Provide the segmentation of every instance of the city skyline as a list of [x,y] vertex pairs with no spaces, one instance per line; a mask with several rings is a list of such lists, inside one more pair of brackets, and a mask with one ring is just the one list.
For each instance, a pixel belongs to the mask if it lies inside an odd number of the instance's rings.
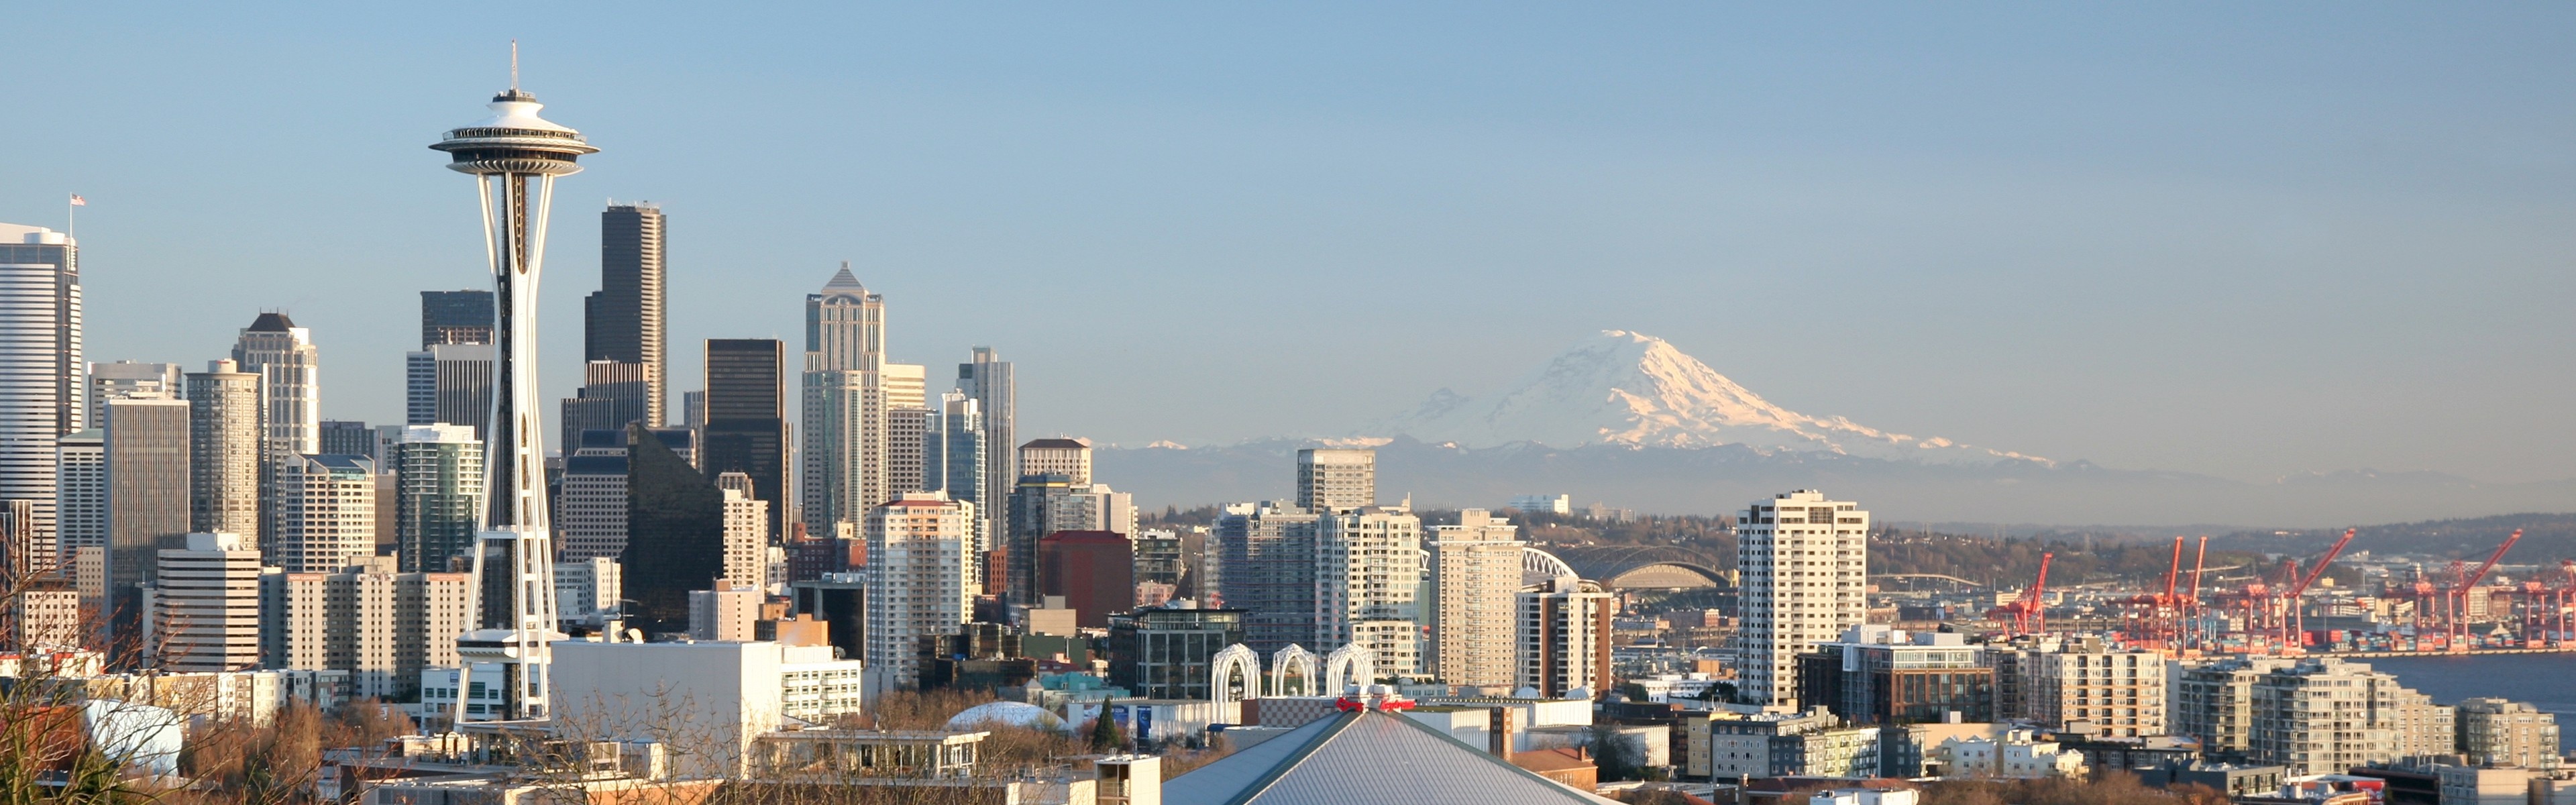
[[[1033,401],[1021,429],[1126,444],[1328,434],[1408,408],[1437,387],[1487,391],[1584,333],[1612,327],[1658,333],[1795,409],[2108,466],[2260,479],[2307,470],[2437,470],[2492,481],[2576,478],[2576,429],[2547,414],[2575,380],[2518,368],[2562,362],[2572,340],[2546,303],[2568,290],[2555,265],[2569,166],[2553,75],[2567,58],[2539,38],[2565,11],[2501,7],[2445,16],[2381,7],[2317,23],[2283,11],[2237,10],[2230,33],[2199,30],[2188,15],[1891,13],[1863,22],[1820,13],[1656,9],[1571,21],[1520,11],[1465,32],[1392,11],[1378,33],[1334,31],[1296,12],[1198,12],[1167,19],[1131,57],[1114,31],[1135,18],[877,11],[794,26],[772,18],[717,23],[717,41],[853,35],[870,55],[676,54],[653,69],[668,81],[633,82],[632,48],[680,34],[627,24],[526,31],[529,73],[620,146],[558,199],[557,273],[596,271],[595,203],[652,198],[670,210],[672,393],[702,378],[690,348],[708,337],[794,338],[797,299],[843,258],[900,313],[889,323],[890,359],[941,366],[984,344],[1019,362]],[[212,39],[275,45],[183,77],[103,58],[165,37],[64,12],[65,35],[32,44],[31,79],[63,88],[83,134],[16,130],[13,152],[52,154],[0,200],[0,220],[56,226],[63,191],[83,192],[93,359],[203,365],[244,319],[280,308],[314,331],[332,367],[323,418],[396,422],[408,328],[389,321],[418,291],[477,287],[470,215],[397,144],[446,122],[429,110],[501,79],[502,35],[401,35],[367,15],[309,21],[261,12],[204,21]],[[333,132],[348,173],[290,189],[235,182],[241,159],[213,159],[132,116],[174,108],[189,121],[277,127],[254,87],[291,84],[342,102],[286,112],[288,126]],[[848,139],[797,176],[719,171],[684,97]],[[1193,315],[1305,283],[1337,283],[1417,305],[1396,320],[1323,309],[1321,333],[1270,315],[1220,326]],[[1841,293],[1852,324],[1801,333],[1730,325],[1734,290],[1800,277]],[[579,281],[546,297],[542,393],[558,399],[580,385]],[[1359,394],[1302,392],[1353,370],[1402,377]],[[244,237],[280,212],[316,228],[286,240]],[[1136,401],[1125,390],[1176,374],[1203,378]],[[991,44],[954,48],[977,25],[994,29]],[[1261,46],[1236,54],[1205,43],[1247,38]],[[379,44],[364,55],[317,43],[343,40]],[[1049,24],[1103,33],[1081,45]],[[364,69],[316,71],[324,55]],[[187,310],[144,301],[183,292]]]

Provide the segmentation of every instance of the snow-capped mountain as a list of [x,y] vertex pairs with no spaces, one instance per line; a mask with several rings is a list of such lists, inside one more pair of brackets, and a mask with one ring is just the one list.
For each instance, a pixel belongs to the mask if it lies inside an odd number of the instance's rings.
[[1365,436],[1408,436],[1430,443],[1451,442],[1471,448],[1526,441],[1567,448],[1593,444],[1682,448],[1742,445],[1760,451],[1826,452],[1872,458],[1951,464],[1983,464],[2008,461],[2053,462],[2034,456],[1879,430],[1839,417],[1812,417],[1771,403],[1661,339],[1640,333],[1610,330],[1573,346],[1518,382],[1487,397],[1471,398],[1443,388],[1412,412],[1378,423]]

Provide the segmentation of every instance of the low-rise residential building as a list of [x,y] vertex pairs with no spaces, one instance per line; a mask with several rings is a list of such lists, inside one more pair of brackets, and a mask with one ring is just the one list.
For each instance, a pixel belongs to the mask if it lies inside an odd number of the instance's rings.
[[1871,777],[1879,774],[1881,728],[1844,726],[1831,712],[1818,708],[1802,713],[1716,713],[1704,720],[1687,723],[1685,773],[1710,778],[1806,776],[1815,777]]
[[1938,776],[2017,779],[2074,778],[2085,774],[2086,767],[2082,756],[2053,741],[2041,740],[2029,729],[2014,729],[1999,737],[1976,736],[1949,738],[1930,750],[1925,771]]
[[2458,748],[2472,766],[2512,766],[2536,769],[2554,769],[2560,765],[2560,731],[2553,714],[2540,711],[2531,704],[2495,698],[2470,698],[2457,705],[2455,724]]

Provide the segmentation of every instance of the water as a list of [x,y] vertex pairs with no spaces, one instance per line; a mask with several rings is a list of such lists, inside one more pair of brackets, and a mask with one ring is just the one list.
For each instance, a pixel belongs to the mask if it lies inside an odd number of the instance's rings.
[[2472,697],[2497,697],[2531,704],[2539,710],[2556,714],[2562,729],[2562,747],[2568,747],[2576,727],[2576,654],[2524,654],[2506,655],[2385,658],[2361,660],[2377,670],[2394,674],[2404,685],[2429,695],[2436,703],[2453,704]]

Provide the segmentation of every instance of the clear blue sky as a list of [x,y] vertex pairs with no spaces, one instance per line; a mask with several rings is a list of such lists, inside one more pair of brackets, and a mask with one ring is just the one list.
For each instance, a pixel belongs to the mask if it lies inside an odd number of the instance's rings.
[[546,292],[547,396],[577,385],[580,296],[597,287],[597,208],[605,198],[659,200],[670,214],[675,388],[695,388],[701,338],[798,336],[800,300],[844,259],[888,298],[894,355],[945,377],[971,344],[991,344],[1022,366],[1023,433],[1064,432],[1124,443],[1346,432],[1448,385],[1470,393],[1499,385],[1594,329],[1652,332],[1793,409],[2042,455],[2251,478],[2353,467],[2443,470],[2496,481],[2576,476],[2570,260],[2576,241],[2576,6],[2487,4],[1828,4],[1785,9],[1705,4],[951,4],[769,11],[758,4],[453,4],[234,8],[73,4],[13,9],[0,220],[59,226],[64,192],[82,192],[92,358],[203,363],[263,308],[287,308],[323,345],[326,417],[386,422],[400,417],[400,353],[416,344],[416,291],[485,285],[471,185],[423,147],[505,85],[507,39],[523,41],[525,86],[605,150],[561,186]]

